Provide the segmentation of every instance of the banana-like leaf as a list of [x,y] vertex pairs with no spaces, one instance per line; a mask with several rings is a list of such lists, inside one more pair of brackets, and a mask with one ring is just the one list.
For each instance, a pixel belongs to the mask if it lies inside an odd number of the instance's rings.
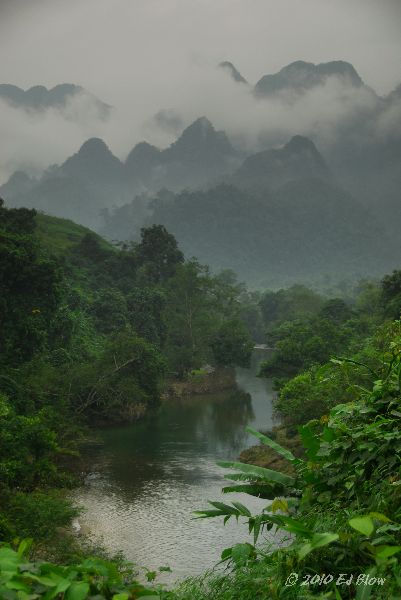
[[227,486],[221,489],[223,493],[246,493],[256,497],[260,497],[268,499],[272,499],[275,495],[274,489],[272,486],[265,484],[266,485],[250,484],[239,485]]
[[255,482],[266,483],[263,477],[259,475],[260,476],[254,475],[256,474],[249,475],[251,474],[237,473],[231,473],[223,475],[226,480],[227,479],[234,481]]
[[311,552],[315,549],[320,548],[326,546],[339,539],[339,535],[330,533],[317,533],[313,535],[311,540],[305,544],[299,549],[298,556],[301,561],[304,558]]
[[268,446],[274,450],[290,462],[294,464],[298,464],[303,461],[301,461],[294,456],[289,450],[283,447],[279,444],[273,440],[261,433],[249,426],[247,426],[246,431],[252,435],[260,440],[263,444]]
[[254,476],[259,481],[264,481],[268,483],[274,483],[293,487],[295,484],[295,479],[292,477],[283,473],[257,466],[239,462],[223,461],[219,461],[217,464],[222,467],[227,468],[233,468],[250,476]]

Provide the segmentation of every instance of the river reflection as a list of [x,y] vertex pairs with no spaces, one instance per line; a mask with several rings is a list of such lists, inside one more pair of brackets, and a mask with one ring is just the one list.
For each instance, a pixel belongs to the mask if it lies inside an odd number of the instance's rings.
[[[81,520],[94,537],[102,537],[104,545],[112,551],[122,550],[129,560],[153,569],[167,563],[173,570],[173,578],[199,573],[217,563],[223,548],[245,539],[246,531],[234,523],[223,527],[222,523],[208,520],[194,521],[192,515],[193,510],[206,507],[208,499],[221,499],[221,488],[224,484],[223,471],[215,464],[218,459],[237,459],[240,451],[255,442],[245,431],[247,423],[256,428],[267,429],[272,426],[271,387],[268,382],[255,377],[258,360],[256,356],[252,369],[237,371],[238,389],[227,393],[199,396],[164,403],[158,414],[142,422],[128,426],[102,430],[99,435],[103,445],[88,449],[86,457],[92,465],[86,483],[76,494],[77,503],[86,508]],[[248,506],[259,507],[265,505],[263,501],[237,494],[224,500],[245,499]]]

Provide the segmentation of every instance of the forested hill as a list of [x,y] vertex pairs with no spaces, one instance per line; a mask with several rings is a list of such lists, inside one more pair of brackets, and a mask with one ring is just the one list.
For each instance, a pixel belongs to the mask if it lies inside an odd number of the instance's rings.
[[[305,179],[286,183],[277,190],[252,193],[229,185],[221,185],[207,191],[183,192],[177,195],[162,194],[151,204],[152,212],[148,218],[148,224],[162,224],[175,235],[185,253],[207,263],[215,270],[231,268],[244,280],[256,287],[275,287],[301,281],[318,283],[324,276],[336,281],[348,278],[358,279],[364,276],[380,275],[395,265],[395,243],[368,211],[349,195],[330,182],[319,179]],[[106,228],[109,237],[116,239],[119,233],[125,240],[132,235],[132,221],[135,210],[134,204],[118,209],[108,220]]]

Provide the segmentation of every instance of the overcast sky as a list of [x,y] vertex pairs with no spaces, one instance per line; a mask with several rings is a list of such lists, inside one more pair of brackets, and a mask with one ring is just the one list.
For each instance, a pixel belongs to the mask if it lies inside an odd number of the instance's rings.
[[[154,116],[162,109],[169,111],[175,121],[183,126],[202,115],[209,117],[217,128],[226,130],[231,138],[250,150],[267,130],[271,144],[282,143],[297,132],[313,136],[317,132],[321,149],[336,133],[336,123],[364,110],[371,100],[365,92],[355,93],[352,99],[345,100],[342,89],[319,89],[289,109],[276,102],[256,102],[246,87],[234,83],[215,66],[223,60],[231,61],[251,84],[265,74],[273,73],[292,61],[304,60],[316,63],[343,59],[352,63],[365,82],[380,94],[386,94],[401,82],[401,0],[0,0],[0,83],[11,83],[24,88],[39,84],[49,87],[66,82],[79,84],[116,108],[108,123],[99,123],[84,105],[71,106],[70,114],[79,114],[78,120],[51,110],[41,114],[28,114],[0,102],[0,184],[17,168],[35,171],[63,161],[90,136],[102,137],[116,155],[123,159],[136,143],[144,139],[161,147],[170,144],[180,132],[166,129]],[[398,113],[385,120],[384,129],[393,133],[399,119]]]
[[80,83],[112,102],[115,94],[130,88],[152,85],[152,80],[177,83],[193,64],[213,64],[230,59],[249,80],[254,81],[264,74],[276,71],[289,62],[299,59],[315,62],[343,59],[352,62],[364,80],[380,93],[389,92],[401,79],[401,0],[0,0],[0,51],[2,59],[1,79],[25,87],[40,83],[50,86],[64,81]]

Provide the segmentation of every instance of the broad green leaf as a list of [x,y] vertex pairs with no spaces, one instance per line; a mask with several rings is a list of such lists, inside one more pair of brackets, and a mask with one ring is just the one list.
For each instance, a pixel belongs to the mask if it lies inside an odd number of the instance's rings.
[[[85,600],[85,599],[89,593],[90,588],[88,583],[83,581],[79,582],[73,582],[67,591],[65,595],[65,600]],[[128,594],[127,597],[128,599]]]
[[227,468],[234,468],[248,475],[254,475],[260,479],[269,483],[272,482],[286,486],[294,486],[295,482],[295,478],[280,472],[244,463],[225,461],[219,461],[217,464],[222,467]]
[[[246,493],[253,496],[259,497],[263,494],[264,495],[269,491],[269,487],[266,483],[265,485],[261,484],[260,485],[256,484],[246,484],[242,485],[227,486],[221,489],[223,493],[230,493],[234,492],[239,493]],[[274,494],[273,489],[270,487],[272,497]]]
[[318,438],[313,431],[308,425],[305,425],[298,428],[304,447],[307,449],[308,458],[311,460],[315,460],[317,456],[317,453],[320,447],[320,442]]
[[368,537],[373,533],[374,529],[374,524],[372,518],[368,516],[364,516],[360,517],[354,517],[348,521],[350,526],[357,531],[362,534]]
[[368,516],[385,523],[390,523],[392,522],[391,519],[390,519],[381,513],[375,512],[370,512],[369,511]]
[[390,557],[400,552],[401,550],[401,546],[382,546],[378,548],[377,547],[376,557],[381,559],[385,559]]
[[300,535],[308,538],[313,536],[313,534],[302,522],[287,516],[283,515],[278,516],[270,517],[272,521],[279,525],[282,528],[291,533],[295,533],[296,535]]
[[259,476],[254,474],[250,475],[251,474],[237,473],[231,473],[227,474],[224,474],[224,478],[227,479],[234,481],[257,482],[263,483],[263,479],[259,474]]
[[292,463],[297,463],[301,462],[287,449],[283,447],[279,444],[273,440],[261,433],[249,426],[247,426],[245,430],[252,435],[260,440],[263,444],[268,446]]
[[254,554],[254,547],[248,543],[240,543],[233,546],[231,554],[232,559],[235,564],[239,566],[245,564],[250,557]]
[[299,559],[301,560],[306,557],[309,553],[318,548],[326,546],[335,541],[339,539],[339,535],[330,533],[317,533],[313,535],[312,539],[301,547],[298,553]]
[[29,593],[30,589],[27,585],[27,584],[22,581],[20,577],[16,578],[17,577],[12,577],[5,585],[6,587],[11,590],[23,591],[27,593]]
[[127,593],[117,593],[119,594],[114,594],[112,598],[114,599],[112,600],[129,600],[129,594]]

